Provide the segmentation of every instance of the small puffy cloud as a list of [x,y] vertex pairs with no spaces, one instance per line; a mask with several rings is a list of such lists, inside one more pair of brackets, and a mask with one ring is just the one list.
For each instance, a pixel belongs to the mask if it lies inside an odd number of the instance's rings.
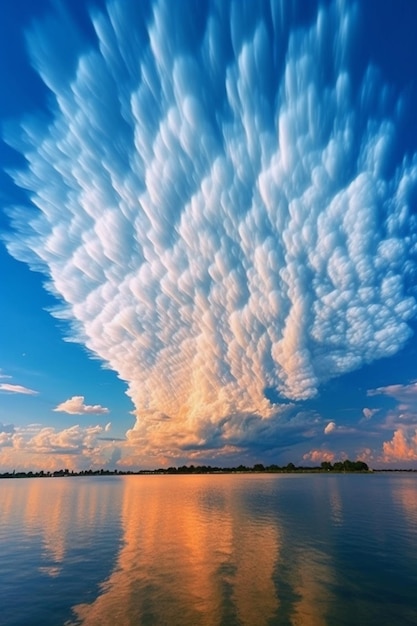
[[356,454],[357,460],[359,460],[368,463],[373,463],[376,459],[378,462],[378,455],[375,450],[372,449],[368,447],[366,447],[358,450],[357,455]]
[[379,409],[373,409],[365,407],[362,412],[364,416],[365,419],[368,420],[372,418],[374,414],[378,412]]
[[13,437],[15,433],[15,428],[13,424],[4,424],[0,423],[0,448],[4,447],[8,447],[13,445]]
[[78,415],[83,414],[104,414],[109,413],[109,409],[101,406],[102,405],[88,405],[84,404],[84,396],[73,396],[73,397],[61,403],[56,407],[53,410],[57,412],[64,412],[70,414]]
[[306,460],[311,461],[315,463],[323,462],[328,461],[326,462],[331,462],[335,459],[335,455],[333,452],[326,450],[312,450],[307,453],[303,455],[303,459]]
[[417,461],[417,429],[398,428],[394,433],[391,440],[383,443],[383,462],[408,461]]
[[6,383],[0,383],[0,391],[2,391],[10,393],[28,395],[35,395],[39,393],[36,391],[21,385],[18,385]]
[[13,445],[12,444],[12,436],[8,433],[4,432],[0,432],[0,448]]
[[0,423],[0,432],[4,432],[13,433],[15,430],[15,428],[13,424],[6,424]]
[[336,424],[333,420],[326,425],[324,432],[326,435],[331,433],[332,432],[336,429]]

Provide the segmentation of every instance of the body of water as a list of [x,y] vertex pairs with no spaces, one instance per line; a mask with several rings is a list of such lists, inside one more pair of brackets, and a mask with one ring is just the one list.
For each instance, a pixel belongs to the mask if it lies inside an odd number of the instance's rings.
[[417,474],[338,475],[330,474],[85,477],[42,479],[0,480],[0,625],[5,626],[147,626],[322,626],[417,625]]

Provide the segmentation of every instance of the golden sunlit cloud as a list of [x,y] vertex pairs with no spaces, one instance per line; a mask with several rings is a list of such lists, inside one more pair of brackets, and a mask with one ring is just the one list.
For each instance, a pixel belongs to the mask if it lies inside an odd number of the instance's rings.
[[64,412],[70,414],[105,414],[109,412],[109,409],[98,405],[86,405],[84,402],[84,396],[73,396],[73,397],[61,403],[56,407],[53,410],[57,412]]

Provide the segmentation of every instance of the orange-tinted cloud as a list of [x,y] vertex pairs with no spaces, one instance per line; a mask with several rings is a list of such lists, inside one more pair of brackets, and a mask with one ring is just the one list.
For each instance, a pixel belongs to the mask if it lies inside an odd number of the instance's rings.
[[100,436],[105,431],[105,427],[98,425],[84,427],[76,425],[60,430],[50,427],[43,427],[39,425],[17,428],[5,427],[0,425],[0,466],[9,469],[31,470],[35,471],[44,470],[54,470],[62,468],[77,469],[104,467],[109,463],[115,448],[122,444],[109,441],[102,441]]
[[101,406],[102,405],[88,405],[84,404],[84,396],[73,396],[73,397],[61,403],[53,409],[56,412],[64,412],[70,414],[104,414],[109,412],[109,409]]
[[384,462],[390,462],[399,460],[406,461],[417,461],[417,428],[410,432],[403,428],[398,428],[390,441],[384,442],[383,447]]
[[334,461],[335,455],[333,452],[326,450],[312,450],[307,453],[303,455],[303,460],[310,460],[316,463],[325,461],[330,462]]

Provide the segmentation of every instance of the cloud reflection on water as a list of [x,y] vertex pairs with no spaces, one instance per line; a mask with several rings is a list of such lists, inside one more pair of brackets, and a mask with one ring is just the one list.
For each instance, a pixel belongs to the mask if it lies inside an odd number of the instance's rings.
[[[285,532],[279,516],[265,510],[255,498],[275,497],[277,484],[263,478],[254,488],[253,481],[257,477],[206,477],[202,476],[164,477],[125,478],[121,516],[124,539],[114,570],[102,585],[102,592],[93,602],[74,606],[74,613],[84,626],[108,625],[181,624],[239,624],[243,626],[265,626],[280,615],[289,615],[293,624],[309,623],[315,626],[323,625],[323,611],[329,599],[328,583],[331,578],[330,558],[317,549],[311,550],[304,539],[292,555],[281,555],[285,545]],[[285,598],[281,603],[280,584]]]

